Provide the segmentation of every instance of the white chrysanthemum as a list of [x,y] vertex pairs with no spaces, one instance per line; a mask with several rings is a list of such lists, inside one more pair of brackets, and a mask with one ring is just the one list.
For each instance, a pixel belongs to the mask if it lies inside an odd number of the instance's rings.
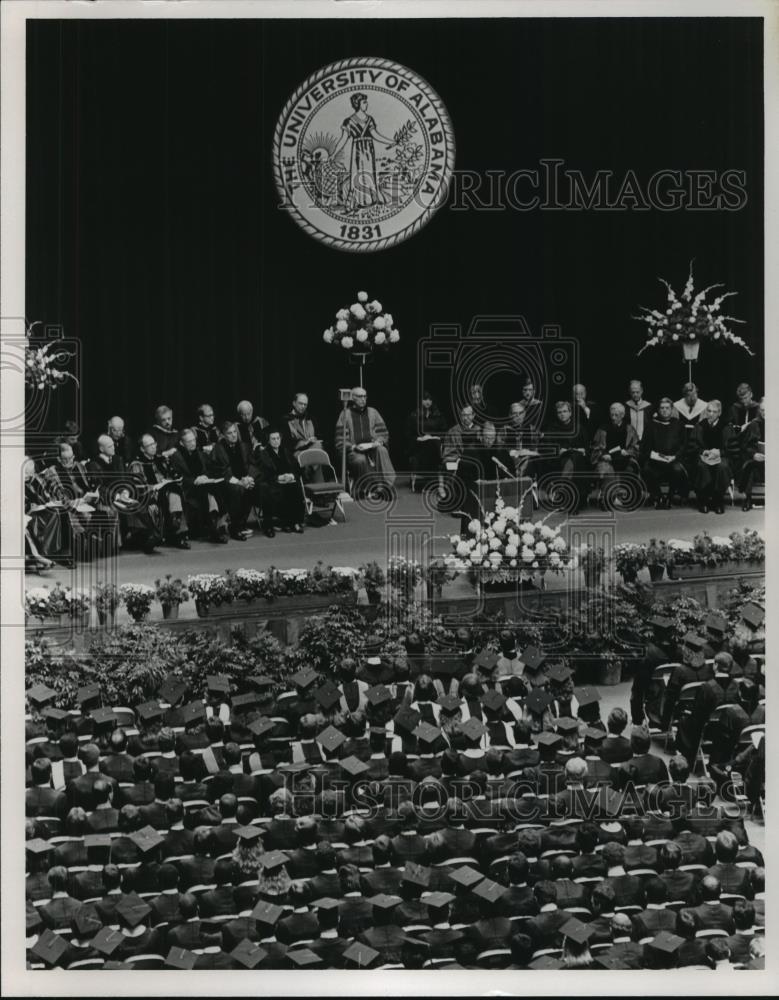
[[551,545],[553,549],[558,552],[562,552],[566,550],[567,545],[565,541],[562,537],[558,536]]
[[502,544],[500,539],[494,537],[490,538],[489,547],[491,551],[498,551],[501,547]]
[[480,550],[474,549],[471,553],[469,558],[472,564],[476,565],[481,562],[481,554]]
[[469,545],[465,541],[461,541],[457,544],[456,551],[457,555],[461,557],[467,557],[470,553],[471,550]]
[[507,524],[504,518],[499,518],[494,522],[493,527],[496,533],[497,534],[502,535],[506,533],[507,529]]
[[550,565],[555,568],[561,564],[561,560],[560,555],[556,552],[552,552],[550,556]]
[[351,305],[350,310],[352,314],[355,318],[359,320],[363,320],[366,316],[366,312],[363,306],[357,303]]
[[344,336],[341,341],[341,345],[346,349],[351,349],[354,343],[353,338],[349,336]]
[[392,327],[394,321],[393,317],[391,313],[387,313],[385,312],[384,316],[387,328]]
[[326,343],[332,343],[334,336],[334,332],[330,329],[324,331],[323,338]]
[[509,563],[510,567],[515,568],[517,565],[517,560],[515,559],[511,559]]
[[540,557],[544,557],[547,553],[547,547],[545,543],[540,540],[535,546],[535,553]]
[[539,566],[539,564],[537,560],[536,560],[532,562],[532,567],[534,568],[538,568]]
[[385,343],[386,339],[385,335],[381,330],[375,334],[374,341],[376,345],[381,345]]
[[363,343],[368,340],[368,332],[364,329],[359,329],[356,334],[356,338],[358,342]]
[[377,300],[373,300],[370,304],[370,308],[376,313],[380,313],[382,310],[382,303]]
[[368,298],[367,292],[363,291],[359,291],[357,294],[358,301],[362,303],[367,302]]
[[453,534],[448,537],[450,542],[454,547],[461,541],[460,535],[456,534]]
[[378,315],[373,322],[374,328],[377,330],[382,330],[386,327],[386,322],[384,318]]
[[504,518],[508,521],[516,521],[518,518],[518,512],[517,508],[511,506],[505,505],[502,512]]
[[516,545],[508,544],[505,549],[505,554],[508,558],[512,559],[516,557],[518,553],[518,549]]
[[732,547],[732,540],[729,538],[721,536],[712,536],[710,541],[714,544],[726,547]]
[[524,562],[531,562],[534,557],[534,553],[532,549],[526,546],[522,548],[521,557]]
[[393,329],[389,335],[389,339],[391,343],[395,343],[399,341],[400,337],[399,332]]
[[502,557],[501,553],[497,552],[490,553],[489,560],[491,565],[495,566],[499,565],[502,561]]
[[553,538],[556,533],[550,526],[544,524],[541,528],[541,533],[542,537],[547,538]]
[[480,531],[481,526],[480,522],[476,519],[472,519],[468,525],[468,531],[475,535]]
[[348,323],[345,319],[337,320],[336,327],[337,332],[342,334],[348,332]]
[[522,541],[524,545],[529,547],[535,545],[535,538],[534,533],[525,531],[522,536]]
[[520,529],[523,533],[525,532],[534,533],[536,526],[533,522],[529,521],[525,521],[519,525]]

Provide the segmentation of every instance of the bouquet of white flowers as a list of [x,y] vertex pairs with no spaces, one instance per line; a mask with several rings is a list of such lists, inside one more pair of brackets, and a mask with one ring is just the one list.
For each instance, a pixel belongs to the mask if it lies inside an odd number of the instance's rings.
[[519,511],[498,499],[494,510],[485,514],[483,520],[474,519],[470,522],[466,536],[453,535],[449,538],[455,552],[447,560],[449,567],[468,570],[471,577],[486,582],[509,582],[516,579],[529,580],[535,575],[542,575],[549,571],[559,573],[572,565],[572,559],[568,544],[557,527],[550,526],[544,521],[520,521]]
[[50,615],[50,590],[46,587],[35,587],[26,590],[25,595],[25,612],[28,616],[39,618],[41,621]]
[[357,293],[357,301],[345,308],[340,309],[335,315],[335,322],[324,331],[323,340],[329,344],[335,344],[352,353],[363,354],[387,348],[391,344],[397,343],[400,338],[399,332],[395,327],[392,315],[384,310],[382,303],[375,299],[370,301],[367,292],[361,291]]
[[75,356],[73,352],[66,350],[58,340],[45,340],[38,346],[31,340],[33,328],[42,321],[35,321],[25,330],[25,382],[30,389],[43,390],[47,388],[54,389],[71,379],[78,386],[78,379],[71,373],[57,366],[64,365]]

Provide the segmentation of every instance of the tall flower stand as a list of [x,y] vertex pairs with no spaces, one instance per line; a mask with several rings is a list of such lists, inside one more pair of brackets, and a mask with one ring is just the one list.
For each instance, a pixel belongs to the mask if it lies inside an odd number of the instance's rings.
[[687,341],[682,343],[683,352],[683,356],[688,365],[688,381],[692,382],[692,363],[698,360],[700,348],[700,341]]
[[359,384],[360,388],[364,388],[364,376],[363,374],[365,366],[368,362],[373,360],[373,355],[369,352],[362,352],[352,351],[349,360],[350,364],[357,365],[359,366]]

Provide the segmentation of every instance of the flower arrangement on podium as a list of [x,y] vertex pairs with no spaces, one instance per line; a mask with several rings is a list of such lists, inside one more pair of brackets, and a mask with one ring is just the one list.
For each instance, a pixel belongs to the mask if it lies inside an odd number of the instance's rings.
[[753,355],[745,341],[730,329],[730,324],[741,323],[745,321],[723,313],[721,309],[723,301],[738,293],[727,292],[716,297],[711,302],[707,301],[707,295],[715,289],[724,287],[721,283],[714,284],[696,293],[691,261],[689,275],[684,289],[680,296],[664,278],[657,279],[667,288],[667,302],[665,310],[655,309],[639,306],[643,315],[631,317],[645,324],[647,341],[639,351],[638,356],[649,347],[682,345],[684,361],[697,360],[701,342],[709,342],[719,346],[732,345],[740,347]]
[[375,299],[370,301],[367,291],[358,291],[357,300],[348,307],[339,309],[335,316],[335,322],[323,332],[324,343],[336,345],[356,356],[369,354],[377,350],[385,350],[400,339],[399,331],[395,327],[392,315],[384,310],[382,303]]
[[25,383],[32,390],[56,389],[70,379],[79,387],[79,382],[75,375],[59,367],[75,357],[74,353],[66,349],[60,340],[50,339],[37,344],[32,340],[34,327],[40,325],[42,321],[35,321],[25,329]]
[[547,572],[561,573],[576,563],[558,526],[547,525],[546,519],[535,521],[521,521],[519,508],[508,506],[499,497],[493,511],[484,513],[482,520],[476,519],[471,520],[466,534],[449,536],[455,552],[446,559],[451,569],[467,571],[470,580],[476,586],[527,583],[543,589],[543,578]]

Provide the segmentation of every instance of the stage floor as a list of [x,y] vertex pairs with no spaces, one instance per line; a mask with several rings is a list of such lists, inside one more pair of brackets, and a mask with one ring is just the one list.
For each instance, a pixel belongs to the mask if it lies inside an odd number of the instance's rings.
[[[391,511],[369,509],[361,502],[344,502],[347,520],[334,525],[308,526],[303,535],[278,533],[270,540],[258,530],[245,542],[231,540],[227,545],[193,541],[190,551],[163,546],[150,555],[130,551],[121,553],[116,562],[116,583],[153,583],[159,577],[169,573],[184,580],[188,574],[200,572],[224,573],[226,569],[250,568],[263,569],[271,565],[281,569],[310,567],[320,560],[326,564],[357,566],[375,560],[386,566],[390,537],[433,535],[434,554],[446,554],[451,551],[449,535],[459,530],[459,519],[430,511],[421,496],[401,487]],[[568,520],[570,525],[583,531],[605,529],[613,523],[613,543],[675,538],[690,540],[704,529],[713,535],[727,536],[730,532],[747,527],[763,531],[764,511],[758,508],[744,514],[738,506],[727,506],[723,515],[701,515],[694,507],[676,508],[670,511],[657,511],[650,507],[630,512],[605,515],[593,507]],[[56,566],[43,575],[28,574],[26,586],[58,582],[64,585],[87,586],[91,574],[89,566],[72,569]],[[190,602],[182,606],[181,614],[195,614]],[[554,587],[557,579],[549,573],[547,586]],[[554,513],[549,522],[559,523],[564,519]],[[104,580],[105,567],[94,567]],[[537,512],[534,518],[543,516],[543,512]]]

